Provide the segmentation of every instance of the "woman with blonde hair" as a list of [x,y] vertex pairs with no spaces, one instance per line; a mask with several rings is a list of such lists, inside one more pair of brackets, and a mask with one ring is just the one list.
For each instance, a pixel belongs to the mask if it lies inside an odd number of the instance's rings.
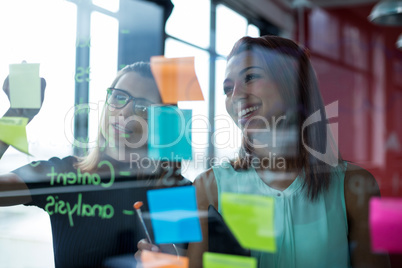
[[[118,267],[122,265],[134,265],[135,260],[133,254],[139,238],[144,236],[144,230],[133,211],[133,204],[141,199],[145,204],[143,209],[147,209],[146,198],[146,190],[161,186],[160,181],[165,172],[159,161],[154,165],[141,166],[139,161],[133,163],[133,159],[147,159],[148,110],[152,105],[161,103],[161,98],[149,64],[144,62],[138,62],[127,66],[120,70],[107,92],[106,101],[100,122],[98,144],[86,157],[69,156],[62,159],[54,157],[46,161],[37,161],[0,176],[0,205],[5,206],[20,204],[42,208],[49,214],[52,228],[55,267]],[[178,174],[174,179],[182,185],[190,183]],[[5,83],[4,91],[8,93],[8,84]],[[9,145],[0,142],[4,149]]]

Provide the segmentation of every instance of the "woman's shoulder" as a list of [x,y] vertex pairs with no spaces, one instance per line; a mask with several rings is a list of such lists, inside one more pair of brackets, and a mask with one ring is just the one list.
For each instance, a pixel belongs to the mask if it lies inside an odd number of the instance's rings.
[[197,201],[200,209],[207,209],[210,204],[214,205],[216,209],[218,206],[218,192],[217,185],[214,173],[212,167],[197,176],[193,184],[196,188],[197,194]]
[[363,191],[366,194],[376,195],[380,193],[379,189],[378,184],[374,176],[367,170],[355,164],[348,162],[347,167],[345,173],[345,193],[348,191],[352,193],[354,192],[358,192],[361,194]]
[[54,164],[73,164],[77,162],[78,160],[79,159],[75,156],[71,155],[63,157],[62,158],[58,157],[53,157],[48,160],[47,161]]
[[348,163],[345,175],[344,191],[345,195],[345,201],[349,220],[356,218],[368,211],[369,202],[372,197],[376,197],[380,196],[380,189],[376,180],[374,176],[367,170],[357,165],[352,163]]
[[43,165],[49,165],[54,166],[64,164],[73,164],[78,161],[78,158],[74,156],[70,155],[69,156],[61,157],[55,156],[50,158],[46,160],[42,160],[32,161],[32,162],[27,165],[30,165],[32,167]]
[[357,165],[349,163],[345,175],[345,199],[349,232],[348,237],[356,246],[351,252],[351,263],[355,266],[371,263],[376,267],[389,267],[389,263],[386,255],[378,254],[372,254],[370,247],[369,220],[370,208],[370,200],[371,198],[380,196],[380,189],[374,176],[367,170]]
[[215,185],[216,187],[217,181],[215,181],[221,177],[230,177],[230,173],[235,171],[231,163],[229,162],[224,162],[219,164],[215,165],[203,172],[198,175],[195,180],[194,183],[200,185],[200,184]]
[[74,169],[74,165],[77,161],[77,158],[73,156],[67,156],[62,158],[58,157],[51,157],[50,159],[46,160],[33,161],[12,171],[13,174],[15,174],[26,182],[37,182],[41,181],[46,180],[47,175],[51,174],[57,171],[64,172],[69,170]]
[[205,171],[199,174],[195,179],[193,184],[196,186],[198,185],[215,183],[216,185],[214,170],[213,172],[213,168],[210,168]]

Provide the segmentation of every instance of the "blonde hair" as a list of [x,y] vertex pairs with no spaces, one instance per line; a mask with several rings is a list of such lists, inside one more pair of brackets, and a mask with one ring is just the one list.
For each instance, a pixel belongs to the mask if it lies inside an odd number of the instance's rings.
[[[75,168],[78,168],[83,171],[89,172],[93,172],[98,168],[98,164],[104,155],[104,150],[107,142],[101,132],[101,126],[98,129],[98,137],[97,144],[93,150],[86,156],[82,157],[78,157],[78,161],[75,165]],[[126,66],[118,72],[110,87],[110,88],[114,88],[122,76],[130,72],[135,72],[139,74],[143,77],[148,78],[155,80],[151,70],[149,62],[137,62]],[[102,113],[101,120],[103,120],[105,111],[106,103],[103,108]]]

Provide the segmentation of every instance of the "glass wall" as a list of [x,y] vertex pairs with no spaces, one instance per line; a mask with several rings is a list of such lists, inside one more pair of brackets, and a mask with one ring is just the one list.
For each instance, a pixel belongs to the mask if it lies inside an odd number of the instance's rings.
[[[3,1],[0,5],[1,22],[3,26],[0,30],[5,41],[0,50],[1,65],[0,70],[4,80],[9,72],[9,64],[30,63],[39,63],[39,75],[46,80],[45,100],[39,114],[27,125],[26,130],[29,155],[10,146],[1,158],[0,169],[2,175],[26,164],[55,157],[62,159],[78,152],[82,156],[97,147],[99,130],[107,89],[111,84],[118,69],[124,68],[125,64],[119,64],[119,60],[128,44],[127,37],[133,33],[127,25],[129,13],[130,1],[74,1],[49,1],[45,0],[31,1],[20,0],[16,1]],[[192,181],[201,172],[211,165],[214,154],[224,155],[228,148],[219,144],[219,140],[227,137],[213,135],[213,128],[229,125],[234,129],[234,125],[222,107],[222,69],[225,63],[225,56],[228,52],[233,41],[242,35],[249,34],[258,35],[258,28],[248,23],[246,18],[223,5],[212,4],[210,0],[196,1],[182,1],[176,0],[172,11],[166,23],[166,36],[162,53],[167,57],[194,57],[196,73],[205,101],[179,102],[179,109],[192,109],[192,138],[193,160],[189,160],[182,172],[185,177]],[[54,267],[53,242],[49,218],[46,212],[38,208],[22,206],[13,206],[0,208],[1,227],[0,240],[2,267]],[[4,114],[10,109],[10,103],[5,94],[0,94],[0,114]],[[138,1],[138,7],[135,11],[142,15],[139,9],[151,10],[161,6],[151,2],[147,5]],[[230,138],[230,145],[233,150],[237,150],[236,138]],[[237,22],[235,26],[226,23],[229,19]],[[134,34],[135,43],[141,42]],[[217,21],[212,27],[211,20]],[[89,123],[83,124],[82,118]]]
[[[394,46],[402,26],[388,27],[373,24],[366,19],[374,5],[373,1],[344,5],[345,1],[334,1],[328,6],[321,1],[309,1],[308,7],[297,1],[210,0],[6,0],[0,2],[0,77],[4,82],[0,97],[0,267],[134,267],[137,261],[153,263],[153,261],[190,262],[190,267],[227,263],[229,268],[244,262],[246,267],[265,267],[268,263],[274,267],[347,267],[400,267],[402,263],[401,164],[402,51]],[[258,57],[236,57],[237,63],[227,66],[227,57],[236,41],[243,36],[257,37],[266,33],[289,37],[296,42],[291,45],[280,42],[275,49],[257,50]],[[203,99],[190,100],[194,92],[182,91],[184,80],[177,82],[194,68],[195,73],[188,85],[199,84]],[[159,247],[134,258],[137,249],[152,245],[137,243],[145,238]],[[186,57],[194,58],[194,66],[182,69],[177,62]]]
[[[165,45],[165,57],[195,57],[195,64],[196,72],[205,100],[199,103],[189,102],[180,102],[179,107],[193,109],[193,148],[194,152],[193,159],[188,164],[188,169],[184,171],[183,175],[192,180],[201,172],[214,164],[219,159],[234,159],[234,152],[238,151],[240,143],[240,133],[224,107],[223,81],[224,69],[226,63],[225,59],[235,41],[244,35],[259,36],[259,30],[255,25],[248,23],[248,19],[224,5],[212,3],[208,0],[198,1],[177,1],[172,1],[175,7],[166,25],[166,31],[168,35]],[[211,16],[215,22],[211,25]]]

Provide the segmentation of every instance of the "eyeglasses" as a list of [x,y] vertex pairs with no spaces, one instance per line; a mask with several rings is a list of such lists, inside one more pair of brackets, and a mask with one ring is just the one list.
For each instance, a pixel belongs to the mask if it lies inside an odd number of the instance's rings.
[[113,88],[108,88],[107,90],[107,94],[106,103],[110,106],[114,108],[121,109],[125,107],[132,99],[133,103],[133,106],[132,106],[134,114],[135,114],[144,118],[148,118],[148,107],[155,103],[153,103],[145,99],[141,98],[135,98],[129,94],[129,93],[124,90]]

